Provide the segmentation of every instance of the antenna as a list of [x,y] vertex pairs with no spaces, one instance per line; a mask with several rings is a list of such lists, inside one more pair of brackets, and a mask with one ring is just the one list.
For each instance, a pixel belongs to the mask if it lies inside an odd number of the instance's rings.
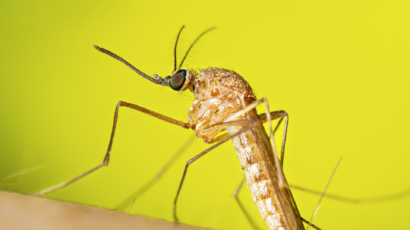
[[175,44],[174,51],[174,71],[176,70],[177,66],[177,47],[179,38],[181,33],[185,26],[186,25],[183,25],[178,34],[177,37]]
[[191,49],[196,42],[206,33],[214,29],[215,29],[215,27],[211,27],[213,28],[210,28],[206,30],[201,34],[197,37],[197,38],[191,45],[185,55],[181,62],[179,68],[177,69],[180,69],[188,54]]

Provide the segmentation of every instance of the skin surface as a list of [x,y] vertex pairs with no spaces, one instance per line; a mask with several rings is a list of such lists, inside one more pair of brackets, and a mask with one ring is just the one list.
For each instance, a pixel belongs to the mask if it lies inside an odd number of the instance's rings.
[[0,191],[0,217],[1,229],[13,230],[28,229],[33,230],[37,229],[46,230],[52,230],[56,229],[63,230],[68,230],[75,229],[77,230],[94,229],[102,230],[109,229],[133,230],[138,229],[148,229],[153,230],[157,229],[182,230],[206,230],[207,228],[185,225],[187,224],[177,224],[161,219],[155,219],[137,215],[131,215],[120,212],[66,202],[58,201],[12,193],[4,191]]

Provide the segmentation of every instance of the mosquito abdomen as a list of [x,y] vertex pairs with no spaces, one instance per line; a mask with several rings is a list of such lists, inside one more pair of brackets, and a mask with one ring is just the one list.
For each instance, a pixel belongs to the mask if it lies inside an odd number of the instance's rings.
[[[286,230],[286,225],[280,210],[279,210],[277,201],[274,195],[272,183],[268,176],[257,145],[254,137],[251,131],[247,131],[235,138],[233,138],[233,143],[245,175],[246,181],[251,192],[254,201],[257,206],[262,217],[266,222],[271,230]],[[240,127],[227,128],[228,133],[235,133],[240,131]]]

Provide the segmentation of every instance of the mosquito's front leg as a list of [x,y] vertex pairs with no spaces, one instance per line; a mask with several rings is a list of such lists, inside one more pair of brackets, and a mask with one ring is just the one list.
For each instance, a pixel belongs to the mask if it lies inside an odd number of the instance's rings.
[[107,152],[102,163],[88,171],[70,180],[49,188],[33,194],[31,195],[44,195],[51,192],[64,187],[83,177],[104,166],[108,164],[110,159],[111,151],[115,134],[117,123],[118,118],[119,108],[123,106],[139,111],[167,122],[176,125],[180,126],[184,128],[190,128],[189,123],[185,123],[181,121],[173,119],[163,115],[147,109],[134,104],[129,103],[121,101],[117,103],[115,112],[113,126],[109,144]]

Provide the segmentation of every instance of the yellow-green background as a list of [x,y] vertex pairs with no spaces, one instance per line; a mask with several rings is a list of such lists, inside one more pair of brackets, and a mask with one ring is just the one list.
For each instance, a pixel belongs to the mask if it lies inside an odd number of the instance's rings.
[[[218,28],[202,38],[191,53],[184,67],[193,68],[221,67],[235,70],[247,79],[259,97],[267,97],[272,110],[287,110],[291,116],[285,163],[285,173],[290,184],[322,191],[339,157],[344,158],[327,192],[353,198],[367,198],[398,193],[410,187],[409,106],[410,6],[408,1],[260,1],[248,2],[230,1],[40,1],[1,1],[0,6],[0,107],[0,177],[34,166],[47,166],[9,181],[15,183],[2,188],[23,193],[31,193],[70,179],[102,162],[110,136],[115,105],[121,100],[137,104],[174,118],[186,121],[192,97],[153,84],[135,74],[123,64],[93,49],[92,45],[99,45],[120,55],[148,74],[169,75],[173,67],[173,47],[176,35],[182,25],[187,25],[180,42],[181,56],[198,34],[213,25]],[[181,129],[129,109],[121,109],[119,122],[110,165],[63,189],[46,197],[109,208],[115,208],[131,194],[149,182],[173,154],[192,136],[193,132]],[[231,195],[243,176],[232,143],[227,143],[190,167],[179,202],[178,212],[181,222],[220,229],[253,229]],[[410,196],[402,199],[378,204],[357,205],[324,199],[314,223],[324,229],[409,229]],[[172,204],[186,161],[209,146],[198,139],[155,185],[135,202],[131,213],[172,220]],[[294,195],[302,216],[309,219],[319,197],[294,190]],[[247,188],[238,196],[260,229],[266,229],[251,199]]]

